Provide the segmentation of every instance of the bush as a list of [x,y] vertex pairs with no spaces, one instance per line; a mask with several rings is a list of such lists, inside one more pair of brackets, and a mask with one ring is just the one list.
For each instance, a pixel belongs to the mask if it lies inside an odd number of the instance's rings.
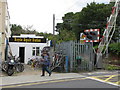
[[115,53],[113,54],[119,55],[120,53],[120,43],[114,43],[109,45],[109,49],[110,53]]
[[120,70],[120,66],[108,64],[109,65],[106,65],[105,69],[108,70]]
[[[120,53],[120,43],[112,43],[114,44],[109,44],[109,48],[108,46],[109,50],[110,51],[108,52],[113,53],[117,55],[119,55]],[[94,46],[94,49],[97,49],[98,47],[98,45]],[[104,50],[106,47],[103,48],[103,49]]]

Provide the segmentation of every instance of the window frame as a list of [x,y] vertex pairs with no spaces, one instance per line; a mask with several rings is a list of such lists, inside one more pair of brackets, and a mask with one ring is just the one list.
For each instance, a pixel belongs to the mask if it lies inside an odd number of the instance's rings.
[[[41,47],[32,47],[32,56],[40,56],[40,50],[41,52],[40,48]],[[37,53],[38,51],[38,55]]]

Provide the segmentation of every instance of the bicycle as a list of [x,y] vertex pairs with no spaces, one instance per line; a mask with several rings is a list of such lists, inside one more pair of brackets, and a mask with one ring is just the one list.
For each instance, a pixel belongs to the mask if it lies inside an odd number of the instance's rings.
[[29,60],[27,64],[30,65],[31,65],[32,68],[36,69],[40,68],[40,59],[38,57],[34,57],[34,59],[32,56],[31,60],[29,57]]

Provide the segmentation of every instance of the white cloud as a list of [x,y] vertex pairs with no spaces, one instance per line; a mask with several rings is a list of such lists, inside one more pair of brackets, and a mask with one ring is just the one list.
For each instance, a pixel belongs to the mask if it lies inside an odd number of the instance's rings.
[[[10,15],[11,19],[11,23],[23,25],[33,25],[33,29],[34,28],[40,32],[45,32],[45,31],[53,33],[52,32],[52,20],[53,14],[56,14],[56,18],[58,19],[62,18],[63,15],[68,12],[77,12],[81,10],[82,8],[83,7],[87,5],[85,4],[92,2],[93,0],[11,0],[7,0],[8,2]],[[99,3],[104,2],[102,3],[110,2],[107,0],[94,0],[94,1],[95,1]],[[60,22],[58,21],[56,20],[56,22]]]

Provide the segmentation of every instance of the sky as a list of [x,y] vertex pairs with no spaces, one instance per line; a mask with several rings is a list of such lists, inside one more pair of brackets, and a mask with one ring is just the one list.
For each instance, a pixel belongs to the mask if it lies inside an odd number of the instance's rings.
[[32,26],[32,30],[34,29],[39,32],[43,32],[52,33],[53,31],[53,14],[55,14],[55,23],[59,23],[62,22],[62,18],[64,15],[65,14],[69,12],[80,12],[84,6],[85,7],[88,4],[86,3],[90,3],[94,1],[98,3],[107,3],[105,4],[109,3],[110,0],[7,0],[8,4],[8,10],[10,14],[10,23],[13,24],[21,25],[23,28],[28,26]]

